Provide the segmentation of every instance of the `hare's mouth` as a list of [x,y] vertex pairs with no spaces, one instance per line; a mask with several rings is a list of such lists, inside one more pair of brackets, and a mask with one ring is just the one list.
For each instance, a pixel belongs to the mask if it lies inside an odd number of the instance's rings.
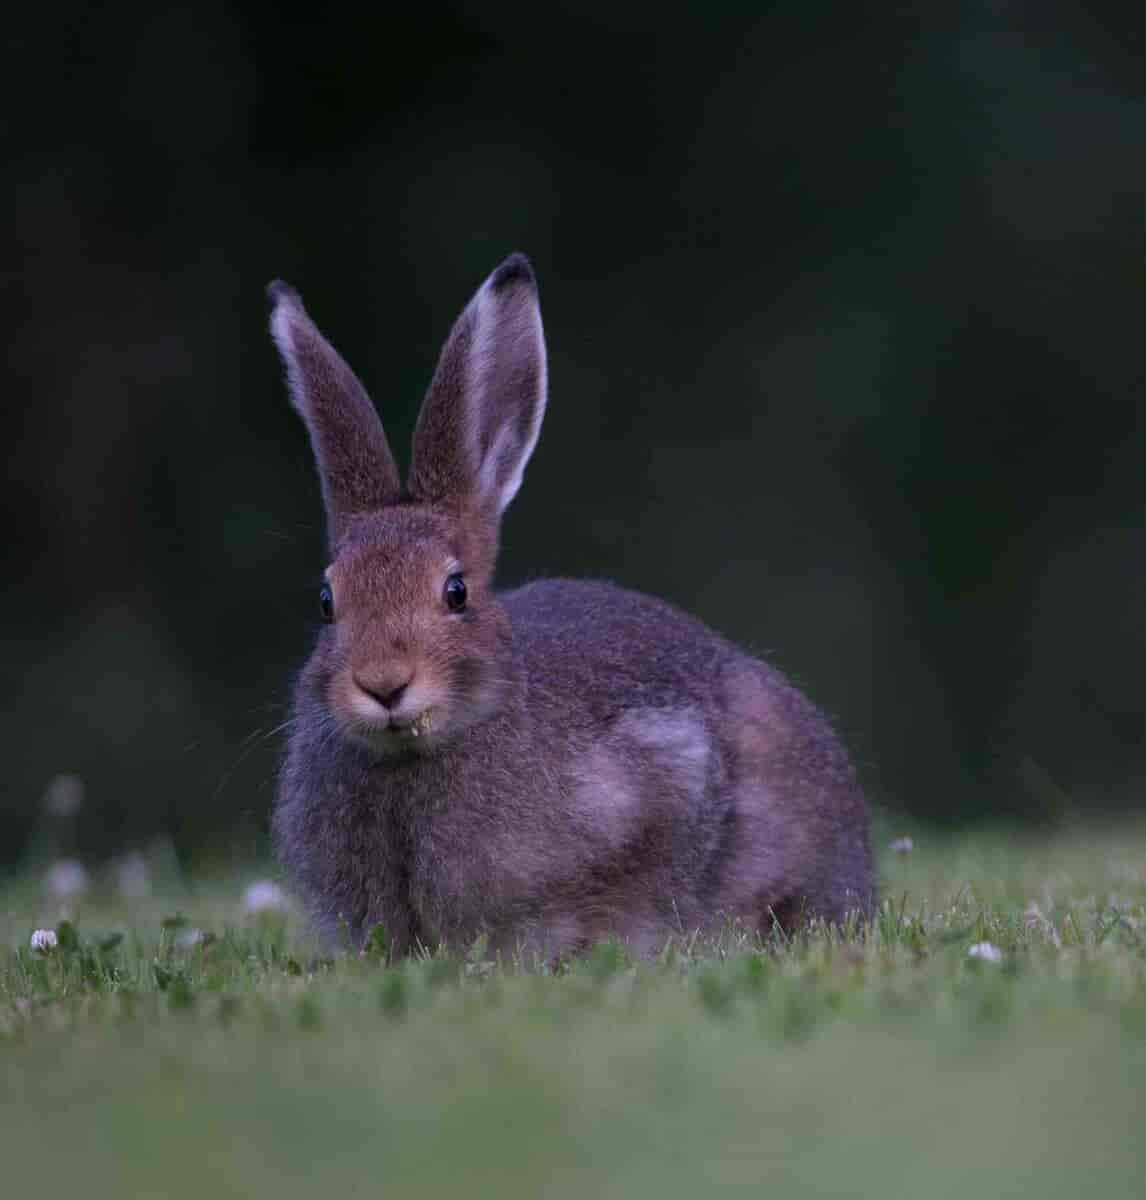
[[434,722],[432,710],[428,708],[410,720],[400,720],[392,718],[385,731],[413,738],[423,737],[429,735],[433,728]]
[[400,718],[392,717],[386,721],[353,721],[347,727],[347,734],[373,751],[387,757],[430,752],[437,739],[431,735],[438,732],[434,713],[430,708],[412,718]]

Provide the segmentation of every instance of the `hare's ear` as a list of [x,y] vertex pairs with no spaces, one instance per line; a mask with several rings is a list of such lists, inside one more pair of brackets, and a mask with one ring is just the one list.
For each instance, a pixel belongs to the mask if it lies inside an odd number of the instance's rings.
[[536,284],[526,256],[515,253],[490,275],[458,319],[447,340],[415,428],[408,490],[419,499],[458,505],[496,518],[514,498],[537,440],[546,402],[546,357]]
[[345,532],[347,522],[354,514],[373,511],[400,498],[400,477],[377,412],[358,379],[309,318],[296,291],[277,280],[267,287],[272,306],[271,333],[285,364],[292,402],[308,429],[317,464],[325,502],[330,543],[333,550]]

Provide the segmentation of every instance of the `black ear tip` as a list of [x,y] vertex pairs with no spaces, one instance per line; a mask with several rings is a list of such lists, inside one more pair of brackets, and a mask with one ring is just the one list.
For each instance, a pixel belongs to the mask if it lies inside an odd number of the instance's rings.
[[268,284],[266,290],[267,298],[273,308],[284,302],[301,303],[299,296],[295,289],[285,282],[279,279],[275,279]]
[[514,252],[494,271],[490,279],[490,286],[493,291],[497,292],[517,283],[521,283],[536,289],[536,279],[530,262],[526,255],[520,252]]

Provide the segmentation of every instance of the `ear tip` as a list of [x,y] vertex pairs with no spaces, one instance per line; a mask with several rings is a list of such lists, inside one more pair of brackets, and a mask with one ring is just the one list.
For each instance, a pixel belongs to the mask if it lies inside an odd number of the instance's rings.
[[266,294],[272,308],[276,308],[281,304],[285,302],[301,305],[301,300],[297,292],[291,285],[280,279],[274,279],[266,286]]
[[502,262],[490,277],[489,286],[492,291],[499,292],[515,284],[521,283],[535,290],[537,286],[536,279],[530,260],[524,253],[515,252]]

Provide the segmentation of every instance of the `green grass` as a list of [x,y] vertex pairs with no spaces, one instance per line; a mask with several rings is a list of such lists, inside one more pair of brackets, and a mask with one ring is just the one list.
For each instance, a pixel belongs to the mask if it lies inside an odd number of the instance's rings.
[[[28,947],[31,930],[60,922],[32,878],[10,880],[0,907],[0,1151],[6,1195],[145,1197],[317,1196],[694,1197],[703,1193],[904,1197],[1142,1196],[1146,1159],[1146,828],[1140,826],[1024,840],[995,835],[933,841],[919,835],[911,855],[880,855],[884,904],[873,928],[843,933],[821,929],[761,947],[732,929],[714,943],[673,946],[656,962],[634,964],[608,944],[559,973],[486,962],[480,949],[387,966],[355,955],[324,956],[296,920],[242,915],[243,876],[167,882],[148,899],[129,902],[95,891],[77,908],[54,953],[39,956]],[[1003,952],[1000,964],[968,958],[969,946],[988,940]],[[191,927],[210,936],[188,946]]]

